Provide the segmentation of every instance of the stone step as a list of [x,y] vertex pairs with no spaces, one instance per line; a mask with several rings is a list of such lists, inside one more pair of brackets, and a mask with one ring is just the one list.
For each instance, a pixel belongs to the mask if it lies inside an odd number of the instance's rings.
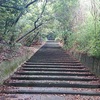
[[64,68],[77,69],[84,69],[86,67],[80,66],[67,66],[55,65],[24,65],[26,64],[22,65],[22,67],[33,68],[62,68],[60,69]]
[[62,76],[54,75],[24,75],[14,74],[10,77],[30,77],[41,78],[45,77],[46,78],[71,78],[84,79],[90,79],[95,81],[96,80],[100,80],[94,76],[86,76],[88,77],[84,76],[74,76],[76,75],[72,76],[66,76],[60,75]]
[[65,81],[87,81],[85,82],[92,81],[97,81],[99,79],[89,78],[82,78],[78,77],[80,78],[76,77],[78,78],[72,77],[73,78],[69,77],[54,77],[50,76],[52,77],[48,76],[50,77],[44,77],[46,76],[42,77],[44,76],[40,77],[30,76],[12,76],[11,79],[18,80],[54,80],[58,81],[56,80]]
[[68,87],[75,88],[99,88],[100,90],[100,84],[90,84],[84,83],[86,84],[82,83],[74,83],[62,81],[55,81],[57,82],[51,81],[32,81],[18,80],[9,80],[11,81],[6,81],[5,80],[4,85],[9,86],[22,87],[61,87],[70,88]]
[[22,70],[20,69],[16,72],[21,72],[25,73],[23,72],[28,73],[35,73],[39,74],[37,73],[43,74],[47,74],[45,73],[49,74],[47,73],[53,74],[51,73],[56,74],[56,73],[59,74],[81,74],[88,75],[86,74],[90,75],[94,75],[89,72],[87,72],[75,71],[77,72],[73,71],[40,71],[28,70]]
[[71,84],[75,84],[75,83],[79,84],[85,84],[90,85],[88,84],[92,85],[90,84],[94,85],[92,84],[96,85],[100,85],[99,79],[98,81],[84,81],[85,82],[83,83],[83,81],[76,81],[70,80],[71,81],[61,80],[63,81],[59,80],[47,80],[49,79],[45,80],[16,80],[12,79],[12,80],[5,81],[5,83],[19,82],[23,83],[26,82],[38,83],[39,82],[44,83],[48,82],[49,83],[56,83],[54,84],[59,83],[66,83],[67,85],[67,83]]
[[21,87],[7,87],[6,90],[3,90],[2,93],[9,94],[29,94],[27,95],[34,94],[65,94],[74,95],[78,95],[93,96],[100,96],[100,90],[98,93],[97,90],[89,89],[85,89],[81,88],[83,89],[79,88],[78,89],[66,88],[60,88],[56,87],[58,88],[53,87],[47,88],[49,87],[42,87],[44,88],[38,87],[34,87],[28,88],[30,87],[23,87],[25,88]]
[[95,76],[93,74],[83,73],[74,73],[73,72],[71,73],[72,72],[68,73],[61,72],[63,73],[59,72],[35,72],[29,71],[26,71],[22,72],[15,72],[15,74],[20,75],[48,75],[55,76],[53,75],[64,76]]
[[54,68],[56,69],[48,68],[21,68],[21,70],[26,71],[53,71],[51,72],[55,71],[68,72],[89,72],[89,70],[85,70],[73,69],[60,69]]
[[[48,60],[45,62],[49,64],[52,63],[59,63],[57,64],[62,63],[67,63],[65,64],[69,63],[67,64],[71,63],[78,64],[82,64],[78,61],[75,61],[71,60],[73,61],[69,60],[68,61],[64,59],[64,58],[60,60],[61,59],[56,60],[52,58],[52,60],[48,61],[50,60],[44,59],[45,60],[41,59],[38,61],[42,60],[40,61]],[[29,60],[27,61],[25,62],[27,63],[33,63],[29,61]],[[41,62],[42,64],[44,63],[42,62]],[[34,60],[34,62],[35,62],[35,61]]]
[[43,63],[36,62],[38,63],[32,62],[25,62],[26,65],[61,65],[74,66],[81,66],[81,63],[45,63],[47,62]]

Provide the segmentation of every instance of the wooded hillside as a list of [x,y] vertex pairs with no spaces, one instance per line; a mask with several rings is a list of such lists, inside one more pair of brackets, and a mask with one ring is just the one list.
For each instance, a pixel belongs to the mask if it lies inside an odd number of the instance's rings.
[[65,48],[69,50],[70,49],[74,48],[75,50],[79,52],[86,53],[92,56],[100,57],[100,0],[0,0],[0,51],[2,51],[4,47],[10,48],[10,49],[17,46],[24,45],[30,46],[32,44],[34,39],[40,39],[45,40],[48,34],[52,34],[55,39],[58,40],[63,41],[64,45]]

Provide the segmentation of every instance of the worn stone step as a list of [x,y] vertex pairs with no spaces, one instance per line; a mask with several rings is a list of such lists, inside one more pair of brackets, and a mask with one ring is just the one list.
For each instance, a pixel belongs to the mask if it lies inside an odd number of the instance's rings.
[[27,73],[25,72],[32,73],[38,73],[43,74],[41,73],[47,74],[45,73],[49,74],[47,73],[52,73],[63,74],[61,73],[66,74],[70,74],[68,73],[73,74],[84,74],[93,75],[89,72],[85,72],[77,71],[52,71],[54,70],[50,71],[46,70],[48,71],[40,71],[28,70],[19,69],[17,72],[21,72],[25,73],[23,72]]
[[42,63],[36,62],[38,63],[32,62],[25,62],[26,65],[62,65],[75,66],[81,66],[81,63],[77,64],[79,63],[48,63],[44,62],[46,63]]
[[73,69],[60,69],[54,68],[56,69],[46,68],[21,68],[21,70],[28,71],[55,71],[68,72],[89,72],[89,70],[85,70]]
[[51,83],[56,83],[54,84],[58,83],[62,83],[60,84],[64,83],[69,84],[67,83],[71,84],[84,84],[90,85],[88,84],[92,85],[90,84],[94,85],[92,84],[96,85],[100,85],[100,82],[98,81],[84,81],[85,82],[83,83],[83,81],[76,81],[70,80],[71,81],[61,80],[63,81],[59,80],[47,80],[49,79],[45,80],[17,80],[11,79],[13,80],[8,80],[4,82],[7,83],[16,83],[17,82],[22,83],[26,82],[31,83],[36,83],[40,82],[41,84],[44,83],[48,83],[46,82]]
[[70,78],[83,79],[90,79],[95,81],[96,80],[100,80],[94,76],[86,76],[88,77],[84,76],[66,76],[60,75],[62,76],[54,75],[25,75],[13,74],[14,75],[10,77],[30,77],[41,78],[45,78],[43,77],[48,78]]
[[[63,57],[63,59],[56,60],[50,59],[49,60],[45,59],[38,59],[38,61],[43,63],[44,61],[44,64],[46,60],[46,63],[59,63],[57,64],[62,63],[66,63],[70,64],[68,63],[80,64],[80,62],[76,61],[70,61],[72,60],[66,61]],[[37,60],[34,60],[34,62],[37,62]],[[29,62],[33,62],[31,61],[27,61],[27,63]]]
[[26,71],[27,72],[23,71],[25,72],[15,72],[15,74],[22,75],[49,75],[54,76],[52,75],[65,76],[95,76],[93,74],[83,73],[67,73],[61,72],[63,73],[59,72],[43,72],[37,73],[39,72],[34,72],[28,71],[30,72]]
[[32,94],[65,94],[76,95],[80,95],[95,96],[100,96],[100,92],[97,92],[97,90],[89,89],[84,89],[84,91],[82,87],[82,89],[78,88],[80,89],[66,88],[60,88],[56,87],[58,88],[53,87],[47,88],[49,87],[42,87],[44,88],[38,87],[40,88],[36,87],[30,87],[32,88],[24,87],[25,88],[21,87],[7,87],[6,90],[3,90],[2,93],[9,94],[29,94],[27,95]]
[[78,78],[72,77],[74,78],[66,77],[51,77],[53,76],[49,77],[44,77],[46,76],[42,77],[38,77],[32,76],[33,77],[25,76],[19,76],[15,77],[17,76],[12,76],[11,79],[18,80],[54,80],[58,81],[56,80],[64,81],[62,80],[69,81],[87,81],[85,82],[90,81],[97,81],[99,79],[87,78],[88,79],[84,78]]
[[[57,60],[56,60],[52,58],[51,60],[47,60],[46,63],[50,64],[51,63],[59,63],[57,64],[62,63],[69,63],[67,64],[71,63],[76,64],[82,64],[78,61],[68,60],[68,61],[64,59],[60,59],[60,58]],[[32,63],[29,61],[29,60],[25,62],[27,63]],[[42,60],[44,59],[40,59],[39,62],[40,60],[43,61],[47,59]],[[42,61],[41,63],[43,63]],[[34,62],[35,62],[35,61],[34,60]]]
[[33,68],[62,68],[60,69],[64,68],[77,69],[84,69],[86,67],[80,66],[68,66],[56,65],[38,65],[40,64],[36,65],[24,65],[26,64],[22,65],[22,67]]
[[12,80],[4,82],[4,85],[10,86],[21,87],[64,87],[69,88],[67,87],[76,88],[100,88],[100,85],[98,84],[90,84],[84,83],[86,84],[82,83],[84,84],[80,83],[73,83],[62,81],[56,81],[58,82],[50,81],[30,81],[16,80],[18,81],[14,80]]

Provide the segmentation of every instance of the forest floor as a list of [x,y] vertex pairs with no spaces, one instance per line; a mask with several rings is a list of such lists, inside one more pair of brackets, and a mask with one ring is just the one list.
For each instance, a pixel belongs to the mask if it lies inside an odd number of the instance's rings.
[[23,45],[18,48],[17,48],[13,50],[9,50],[8,48],[4,47],[5,48],[1,51],[0,52],[0,63],[4,61],[11,61],[13,58],[20,57],[26,54],[27,53],[29,53],[31,55],[35,53],[42,45],[44,45],[45,42],[40,43],[32,44],[30,47],[24,46]]

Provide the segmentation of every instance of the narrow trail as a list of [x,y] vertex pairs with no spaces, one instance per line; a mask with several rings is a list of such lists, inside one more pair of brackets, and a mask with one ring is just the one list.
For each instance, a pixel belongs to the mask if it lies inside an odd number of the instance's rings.
[[[2,90],[0,94],[3,97],[1,98],[7,97],[8,94],[9,96],[9,98],[14,98],[12,99],[6,99],[9,100],[19,100],[17,99],[20,95],[24,95],[26,98],[30,96],[30,95],[34,97],[31,98],[37,98],[36,96],[40,95],[38,94],[45,95],[49,94],[56,95],[72,95],[77,96],[75,95],[86,96],[100,96],[100,84],[99,80],[94,74],[90,73],[88,69],[83,66],[80,62],[70,57],[70,55],[66,54],[64,50],[59,46],[57,42],[51,41],[49,41],[41,48],[27,61],[8,79],[4,82],[4,85]],[[56,98],[52,96],[50,97],[54,99],[30,99],[33,100],[55,100]],[[57,99],[60,100],[68,100],[64,98],[65,99]],[[76,100],[74,99],[67,99],[70,100]],[[5,99],[4,99],[2,100],[7,100]],[[26,99],[24,100],[29,100],[27,99]]]

